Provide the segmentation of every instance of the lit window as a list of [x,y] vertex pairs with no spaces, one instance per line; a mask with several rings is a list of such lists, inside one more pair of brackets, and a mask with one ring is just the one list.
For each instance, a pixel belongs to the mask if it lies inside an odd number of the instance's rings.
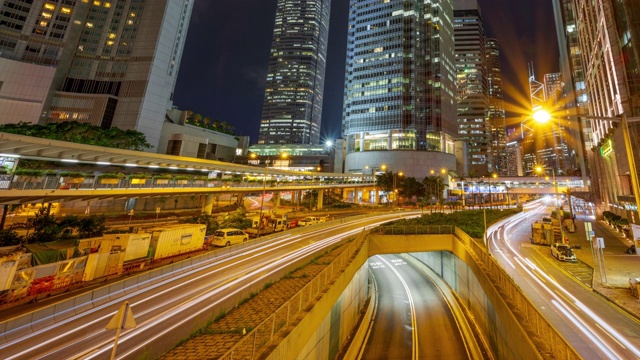
[[45,3],[44,8],[48,10],[53,10],[55,9],[55,5],[51,4],[46,4]]

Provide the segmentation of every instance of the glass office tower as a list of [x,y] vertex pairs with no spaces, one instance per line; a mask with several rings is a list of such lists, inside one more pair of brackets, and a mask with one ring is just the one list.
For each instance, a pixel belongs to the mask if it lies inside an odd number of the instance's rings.
[[366,172],[383,164],[394,164],[388,168],[395,172],[402,171],[409,176],[421,178],[427,175],[430,169],[439,168],[455,169],[454,142],[456,112],[454,72],[453,8],[451,0],[425,2],[414,0],[351,0],[350,5],[342,132],[347,144],[345,172]]
[[319,144],[322,109],[330,11],[330,0],[278,0],[275,23],[261,121],[258,144]]

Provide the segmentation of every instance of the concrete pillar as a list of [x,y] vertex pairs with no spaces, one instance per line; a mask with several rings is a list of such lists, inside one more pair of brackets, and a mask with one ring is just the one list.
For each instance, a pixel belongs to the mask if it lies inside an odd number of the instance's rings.
[[374,200],[374,204],[377,205],[379,204],[379,191],[377,187],[375,187],[374,190],[374,194],[375,198]]
[[367,188],[363,188],[362,191],[362,193],[360,197],[362,203],[371,203],[371,198],[370,200],[371,195],[371,191]]
[[323,206],[324,190],[318,190],[318,195],[316,208],[318,209],[316,210],[320,210],[324,207]]
[[277,210],[279,208],[280,204],[281,195],[279,191],[273,193],[273,210]]
[[212,194],[208,194],[207,196],[206,194],[205,200],[203,204],[202,210],[201,210],[203,214],[210,215],[212,214],[213,203],[214,199],[214,195]]
[[516,200],[516,207],[519,207],[520,205],[520,201],[519,194],[515,194]]
[[354,203],[357,204],[361,203],[361,200],[359,194],[359,189],[360,188],[356,187],[354,189],[354,195],[353,200],[354,198]]

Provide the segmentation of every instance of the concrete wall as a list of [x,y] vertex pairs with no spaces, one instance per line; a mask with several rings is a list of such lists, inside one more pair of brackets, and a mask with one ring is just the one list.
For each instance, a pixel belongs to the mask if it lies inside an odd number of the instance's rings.
[[358,314],[340,303],[342,291],[348,289],[344,294],[346,299],[353,299],[355,294],[365,293],[364,287],[368,286],[360,277],[356,277],[355,286],[363,286],[361,290],[352,289],[348,279],[364,269],[367,258],[377,254],[410,253],[438,273],[458,295],[469,310],[495,356],[500,359],[543,359],[543,355],[553,354],[556,359],[579,359],[577,353],[542,316],[493,258],[467,235],[456,229],[456,235],[369,235],[361,249],[347,269],[308,314],[275,349],[269,359],[333,359],[335,355],[335,345],[346,341],[350,332],[343,327],[348,323],[356,323]]

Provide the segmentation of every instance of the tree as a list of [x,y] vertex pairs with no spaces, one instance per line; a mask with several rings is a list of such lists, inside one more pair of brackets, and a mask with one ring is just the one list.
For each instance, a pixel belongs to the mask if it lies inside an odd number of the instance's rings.
[[423,183],[419,182],[413,177],[407,177],[402,180],[398,189],[398,192],[401,197],[406,198],[412,199],[414,197],[419,198],[424,197],[425,193],[425,187]]
[[41,207],[39,211],[32,217],[27,220],[27,228],[34,231],[25,238],[28,243],[41,242],[48,242],[60,240],[62,237],[62,230],[58,224],[54,215],[49,214],[45,207]]
[[394,178],[393,172],[387,170],[384,173],[376,175],[376,186],[381,190],[384,192],[388,193],[393,191],[393,176]]
[[12,229],[1,229],[0,232],[0,247],[9,246],[13,246],[18,245],[23,241],[23,237],[19,235]]
[[85,238],[98,237],[102,236],[107,229],[106,223],[106,219],[104,215],[97,215],[99,216],[91,215],[93,216],[86,217],[79,220],[76,225],[80,238]]

